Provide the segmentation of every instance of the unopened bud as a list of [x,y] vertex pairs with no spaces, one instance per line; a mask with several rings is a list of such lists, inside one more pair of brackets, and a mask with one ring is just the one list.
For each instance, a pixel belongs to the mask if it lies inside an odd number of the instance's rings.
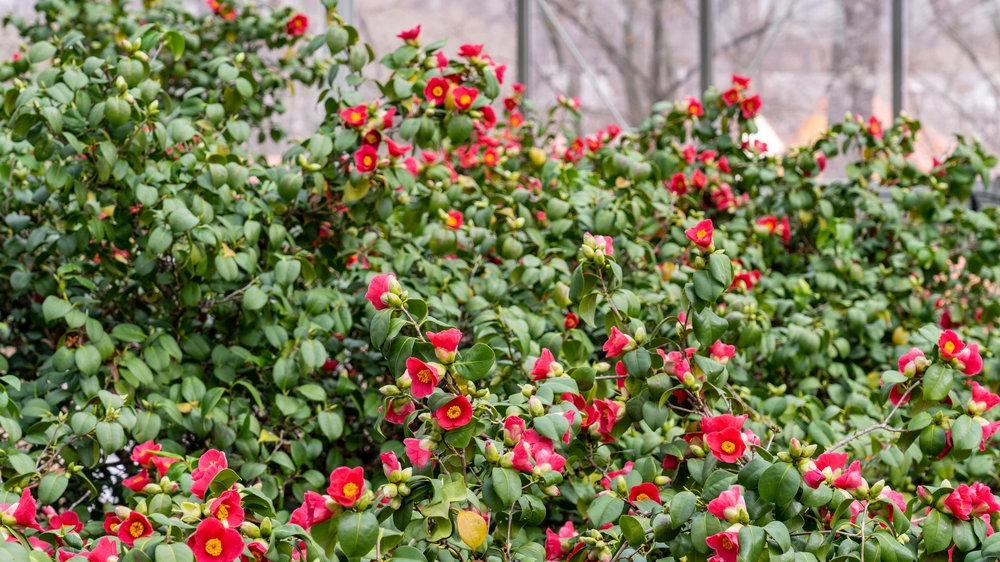
[[252,539],[261,538],[261,533],[260,528],[256,525],[249,521],[245,521],[240,525],[239,529],[244,535]]
[[382,491],[383,496],[390,499],[396,497],[398,494],[398,489],[396,485],[391,483],[383,486]]
[[241,52],[235,56],[235,62],[238,64],[242,64],[245,60],[245,53]]
[[390,276],[387,282],[387,287],[389,292],[396,295],[400,295],[402,292],[402,286],[394,276]]
[[670,477],[659,475],[654,477],[654,484],[659,487],[667,485],[671,483],[672,479]]
[[272,530],[272,524],[270,518],[266,517],[260,522],[259,528],[261,535],[264,539],[270,537]]
[[128,507],[118,505],[120,506],[116,506],[114,511],[116,516],[120,519],[123,520],[127,519],[131,511]]
[[118,76],[115,81],[115,85],[119,92],[120,93],[124,93],[128,88],[127,82],[125,80],[122,76]]
[[595,364],[594,363],[593,367],[596,373],[600,374],[609,371],[611,367],[610,363],[606,362],[599,362]]
[[553,486],[544,487],[543,491],[547,496],[552,497],[558,497],[561,495],[558,487],[553,485]]
[[619,476],[615,478],[615,483],[616,489],[619,494],[627,496],[629,491],[628,486],[623,476]]
[[526,397],[529,397],[533,395],[535,391],[535,386],[528,384],[526,384],[521,387],[521,394]]
[[636,330],[634,334],[634,338],[637,344],[641,344],[645,339],[647,334],[644,326],[639,326]]
[[144,52],[142,51],[138,51],[133,54],[133,56],[141,61],[146,62],[150,61],[150,57]]
[[499,452],[496,446],[492,441],[488,441],[485,450],[485,455],[488,462],[492,464],[496,464],[499,459]]
[[407,484],[404,483],[397,485],[397,490],[400,496],[408,496],[411,492],[410,488]]
[[385,385],[380,388],[380,393],[385,396],[395,396],[401,394],[400,390],[397,386],[393,385]]
[[535,417],[539,417],[545,415],[545,410],[543,405],[540,400],[537,396],[531,396],[528,403],[529,407],[529,413]]

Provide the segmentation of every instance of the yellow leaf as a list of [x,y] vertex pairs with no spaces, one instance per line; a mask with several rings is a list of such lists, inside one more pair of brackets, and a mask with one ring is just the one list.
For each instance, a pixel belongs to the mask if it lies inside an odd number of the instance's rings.
[[258,439],[258,443],[271,442],[275,442],[280,441],[280,438],[272,433],[265,429],[261,429],[260,435]]
[[485,541],[487,533],[487,525],[483,517],[479,514],[472,511],[461,511],[457,516],[457,522],[459,535],[463,542],[467,545],[474,551],[478,549]]
[[370,181],[366,176],[365,178],[360,179],[357,185],[349,184],[345,185],[344,200],[345,204],[363,199],[368,192],[370,187]]
[[177,404],[178,410],[183,414],[187,414],[191,412],[194,407],[198,405],[198,400],[193,402],[188,402]]
[[892,335],[892,340],[895,345],[900,346],[908,344],[909,332],[901,326],[897,326]]

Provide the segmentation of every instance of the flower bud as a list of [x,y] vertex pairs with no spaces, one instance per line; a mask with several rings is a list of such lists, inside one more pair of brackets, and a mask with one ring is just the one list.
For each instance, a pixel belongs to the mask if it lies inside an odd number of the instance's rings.
[[241,52],[236,55],[234,61],[238,64],[242,64],[245,60],[245,53]]
[[261,538],[261,533],[260,528],[256,525],[249,521],[244,521],[239,527],[240,532],[241,532],[246,536],[252,539]]
[[537,396],[531,396],[529,400],[529,412],[532,416],[536,417],[540,417],[545,415],[545,410],[543,405],[540,400]]
[[496,446],[492,441],[488,441],[485,448],[485,455],[488,462],[492,464],[496,464],[499,459],[499,452]]
[[659,475],[654,477],[654,484],[659,487],[667,485],[671,483],[672,479],[670,477]]
[[559,497],[561,494],[558,487],[553,485],[543,488],[543,492],[550,497]]
[[625,480],[622,476],[617,476],[615,480],[616,489],[618,493],[624,496],[627,496],[629,491],[628,486]]
[[885,487],[885,480],[881,480],[872,485],[869,493],[869,497],[878,498],[878,497]]
[[595,250],[589,246],[585,245],[581,247],[581,251],[586,259],[594,259],[595,255]]
[[124,506],[116,506],[114,511],[116,515],[119,519],[123,520],[127,519],[132,510]]
[[133,54],[133,56],[141,61],[146,62],[150,61],[150,57],[144,52],[142,51],[138,51]]
[[394,308],[398,308],[402,306],[403,300],[397,294],[389,293],[385,293],[381,298],[382,303]]
[[789,452],[792,457],[797,457],[801,456],[801,445],[797,438],[791,438],[789,446]]
[[562,282],[558,282],[555,286],[552,297],[553,299],[560,308],[567,308],[572,302],[569,297],[569,287]]
[[388,280],[387,285],[388,290],[391,294],[398,295],[402,294],[402,288],[395,276],[391,276]]
[[528,397],[532,396],[535,391],[535,386],[528,384],[526,384],[521,387],[521,392],[523,396]]
[[509,452],[500,457],[499,465],[504,468],[513,468],[513,452]]
[[383,486],[382,489],[383,496],[391,499],[398,495],[398,489],[396,485],[391,483]]
[[400,481],[405,482],[409,480],[412,476],[412,467],[407,467],[401,471],[401,475],[399,479]]
[[610,363],[601,361],[593,365],[595,372],[599,374],[609,371],[611,367]]
[[411,492],[410,488],[406,483],[402,483],[397,486],[397,490],[400,496],[408,496]]
[[115,85],[119,92],[120,93],[124,93],[128,88],[127,84],[125,80],[122,76],[118,76],[115,81]]
[[634,338],[637,344],[641,344],[645,339],[647,334],[644,326],[639,326],[636,330],[634,334]]

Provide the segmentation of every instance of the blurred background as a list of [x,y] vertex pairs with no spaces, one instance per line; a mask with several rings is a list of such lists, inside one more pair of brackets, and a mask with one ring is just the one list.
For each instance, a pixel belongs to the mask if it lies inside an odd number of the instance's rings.
[[[761,133],[773,152],[811,140],[830,123],[842,120],[845,111],[890,120],[893,112],[893,60],[894,18],[902,54],[897,79],[902,109],[923,121],[924,129],[917,157],[925,163],[950,147],[952,134],[977,135],[994,153],[1000,150],[1000,0],[341,0],[341,11],[381,56],[399,46],[398,32],[421,24],[425,41],[446,36],[449,56],[463,43],[483,43],[488,54],[508,67],[506,89],[520,76],[528,80],[529,96],[540,109],[554,104],[556,93],[580,97],[584,131],[593,131],[617,120],[636,126],[655,102],[699,94],[703,80],[728,88],[731,72],[751,76],[764,104]],[[299,92],[289,103],[288,128],[293,137],[311,135],[315,121],[315,92]],[[263,0],[261,4],[292,5],[310,16],[310,33],[322,33],[325,23],[320,0]],[[32,17],[31,0],[0,0],[0,12]],[[7,28],[0,38],[0,56],[11,57],[20,40]],[[192,11],[208,11],[203,0],[185,0]],[[528,62],[524,74],[519,68],[519,36]],[[527,25],[519,29],[519,13],[526,8],[522,19]],[[899,2],[899,17],[894,16],[894,2]]]

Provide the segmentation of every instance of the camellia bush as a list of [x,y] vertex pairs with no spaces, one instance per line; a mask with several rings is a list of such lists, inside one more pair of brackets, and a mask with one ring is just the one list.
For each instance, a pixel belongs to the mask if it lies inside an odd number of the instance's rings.
[[[379,59],[389,78],[375,82],[365,68],[377,58],[327,0],[327,28],[315,37],[301,13],[216,1],[198,18],[168,0],[143,4],[38,0],[36,18],[11,22],[29,43],[1,68],[0,174],[4,224],[0,229],[0,430],[2,555],[14,562],[125,562],[566,560],[986,561],[1000,558],[996,431],[1000,344],[990,328],[1000,315],[998,211],[966,206],[976,181],[988,182],[995,159],[966,138],[924,170],[910,159],[920,124],[902,114],[892,124],[850,115],[811,144],[773,156],[753,135],[762,103],[747,77],[697,98],[658,103],[634,131],[612,126],[581,138],[560,125],[578,116],[578,101],[561,98],[549,113],[537,113],[481,45],[426,44],[418,27],[399,33],[399,48]],[[252,154],[249,139],[283,138],[278,122],[283,91],[317,86],[326,115],[311,138],[294,141],[276,165]],[[832,158],[848,163],[840,181],[823,178]]]

